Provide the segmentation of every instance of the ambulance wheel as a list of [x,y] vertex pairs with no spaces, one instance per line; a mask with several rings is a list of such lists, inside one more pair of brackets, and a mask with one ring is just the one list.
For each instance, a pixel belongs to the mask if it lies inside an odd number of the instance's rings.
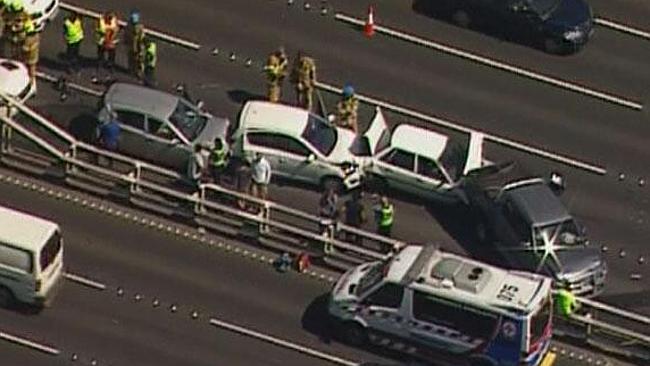
[[368,339],[367,331],[364,327],[359,324],[355,322],[347,322],[342,325],[342,332],[344,341],[348,344],[355,346],[361,346],[367,343]]
[[12,292],[7,288],[3,286],[0,286],[0,308],[5,308],[9,307],[14,304],[15,300],[15,298]]

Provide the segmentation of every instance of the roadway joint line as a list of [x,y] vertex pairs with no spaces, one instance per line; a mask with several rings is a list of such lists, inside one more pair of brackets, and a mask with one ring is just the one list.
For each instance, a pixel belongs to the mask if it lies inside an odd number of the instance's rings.
[[57,356],[61,353],[59,349],[46,345],[21,337],[0,331],[0,339],[22,346],[45,353],[53,356]]
[[102,283],[77,275],[70,273],[64,273],[64,275],[66,279],[80,284],[89,287],[99,290],[103,290],[102,291],[106,289],[106,285]]
[[[448,121],[384,101],[373,97],[357,94],[358,99],[364,102],[378,106],[394,112],[458,131],[465,133],[479,132],[484,134],[485,138],[490,141],[531,154],[536,155],[599,175],[604,175],[608,172],[605,168],[589,163],[554,153],[502,137],[479,131]],[[322,82],[317,82],[316,86],[321,89],[338,94],[342,93],[342,89]]]
[[[195,50],[199,50],[202,46],[197,43],[190,41],[171,35],[155,30],[145,26],[145,34],[155,37],[159,39],[170,43],[179,45],[189,49]],[[68,11],[74,11],[82,15],[93,18],[97,19],[100,17],[100,13],[74,5],[67,3],[61,2],[60,5],[61,8]],[[119,20],[119,25],[123,27],[127,25],[126,21]]]
[[213,326],[251,337],[276,345],[327,361],[341,365],[348,366],[359,366],[359,363],[326,353],[285,340],[249,329],[230,323],[215,318],[211,318],[209,322]]
[[626,33],[649,40],[650,40],[650,32],[645,31],[635,28],[600,17],[598,17],[593,20],[596,24],[616,30],[621,32]]
[[[460,49],[422,38],[390,28],[378,25],[375,26],[376,31],[395,38],[439,51],[497,69],[538,81],[563,89],[568,90],[635,110],[643,110],[643,105],[636,101],[624,98],[590,88],[584,86],[545,75],[472,53]],[[366,21],[337,12],[334,18],[339,21],[359,26],[363,26]]]

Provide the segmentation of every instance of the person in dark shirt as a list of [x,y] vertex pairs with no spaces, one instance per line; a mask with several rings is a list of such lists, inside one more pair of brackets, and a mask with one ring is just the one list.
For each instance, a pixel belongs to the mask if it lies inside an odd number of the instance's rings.
[[[119,124],[116,120],[115,114],[111,114],[111,116],[109,120],[99,126],[98,137],[98,141],[100,146],[104,149],[114,153],[117,153],[119,142],[121,129]],[[109,167],[112,167],[113,160],[109,158],[108,163]]]
[[[358,229],[365,223],[366,219],[365,207],[362,201],[363,195],[362,191],[358,190],[352,193],[352,197],[345,202],[343,207],[345,224]],[[348,232],[346,234],[345,240],[352,243],[361,244],[361,236]]]

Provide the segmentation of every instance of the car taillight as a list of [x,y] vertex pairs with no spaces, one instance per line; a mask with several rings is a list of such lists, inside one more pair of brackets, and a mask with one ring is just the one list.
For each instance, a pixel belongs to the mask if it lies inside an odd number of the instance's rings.
[[35,283],[35,290],[36,292],[40,291],[40,290],[42,286],[42,280],[36,280]]

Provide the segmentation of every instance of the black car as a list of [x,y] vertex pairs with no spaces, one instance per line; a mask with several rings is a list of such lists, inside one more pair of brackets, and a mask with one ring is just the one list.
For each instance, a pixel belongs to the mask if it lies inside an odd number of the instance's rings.
[[472,27],[486,30],[504,38],[522,42],[530,42],[550,53],[564,53],[578,51],[589,39],[593,32],[593,16],[591,8],[585,0],[415,0],[413,5],[415,10],[419,12],[448,19],[462,27]]
[[501,187],[493,188],[467,180],[463,187],[475,220],[477,239],[497,256],[504,261],[503,265],[515,269],[541,273],[554,278],[557,284],[568,284],[575,294],[588,297],[595,296],[603,290],[607,269],[606,264],[599,250],[589,245],[583,227],[579,225],[546,181],[540,178],[532,178],[513,181]]

